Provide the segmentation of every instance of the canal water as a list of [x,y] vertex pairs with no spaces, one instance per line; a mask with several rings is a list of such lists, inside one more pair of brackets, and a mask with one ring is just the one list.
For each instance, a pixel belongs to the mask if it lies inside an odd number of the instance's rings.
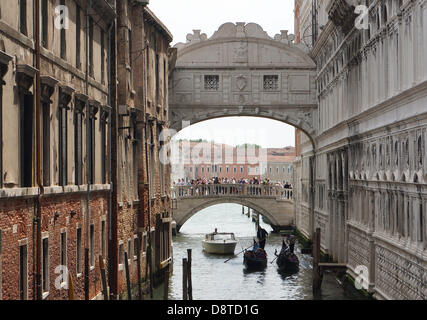
[[271,234],[272,228],[261,220],[261,226],[270,233],[265,247],[268,257],[268,266],[264,271],[254,272],[247,272],[244,267],[242,254],[224,263],[230,256],[220,256],[207,254],[203,251],[202,244],[205,234],[213,232],[216,227],[219,232],[233,232],[238,241],[235,251],[237,253],[250,246],[256,236],[255,224],[252,219],[242,214],[242,206],[234,204],[224,204],[210,207],[198,213],[185,223],[177,236],[173,237],[173,254],[174,262],[173,273],[170,279],[169,300],[182,300],[182,259],[187,257],[187,249],[192,249],[192,258],[193,300],[302,300],[321,299],[336,300],[363,299],[358,293],[350,288],[344,288],[334,274],[325,273],[323,281],[321,294],[313,296],[312,289],[312,265],[311,256],[301,254],[299,244],[296,245],[296,252],[300,260],[300,269],[297,274],[284,276],[278,273],[276,263],[270,263],[275,257],[274,252],[276,248],[280,252],[282,237],[278,234]]

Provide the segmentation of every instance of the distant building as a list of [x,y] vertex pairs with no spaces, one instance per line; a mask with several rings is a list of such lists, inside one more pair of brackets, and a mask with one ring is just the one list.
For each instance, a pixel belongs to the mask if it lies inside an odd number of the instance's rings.
[[262,179],[269,179],[272,181],[284,183],[291,182],[292,176],[292,163],[295,158],[295,147],[277,148],[271,149],[255,147],[235,147],[228,145],[209,142],[180,142],[180,156],[177,160],[173,170],[173,181],[177,182],[179,178],[188,181],[195,179],[209,179],[215,177],[233,179],[249,179],[253,178]]

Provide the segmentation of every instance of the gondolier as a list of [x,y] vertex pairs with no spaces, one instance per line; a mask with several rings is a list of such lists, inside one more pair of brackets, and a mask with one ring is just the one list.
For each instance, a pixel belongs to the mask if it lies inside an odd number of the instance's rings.
[[257,237],[259,242],[260,248],[264,249],[265,247],[266,241],[267,235],[268,237],[268,232],[266,230],[259,226],[258,229],[257,233]]

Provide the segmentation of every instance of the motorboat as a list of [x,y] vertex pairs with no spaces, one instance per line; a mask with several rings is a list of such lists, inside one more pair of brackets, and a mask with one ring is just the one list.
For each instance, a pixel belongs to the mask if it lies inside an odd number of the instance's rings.
[[215,233],[205,234],[205,238],[202,242],[203,247],[204,251],[211,254],[232,255],[234,254],[235,248],[237,244],[234,233],[221,233],[213,232]]

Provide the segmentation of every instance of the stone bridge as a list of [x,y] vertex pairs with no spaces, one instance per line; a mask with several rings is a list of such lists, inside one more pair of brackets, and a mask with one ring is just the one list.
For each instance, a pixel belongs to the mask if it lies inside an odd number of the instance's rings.
[[236,203],[251,208],[267,218],[271,223],[275,232],[288,228],[294,224],[294,213],[293,194],[292,189],[287,189],[278,186],[262,185],[238,184],[216,184],[212,185],[177,186],[172,189],[173,207],[173,218],[176,223],[177,233],[187,220],[200,211],[211,206],[224,203]]

